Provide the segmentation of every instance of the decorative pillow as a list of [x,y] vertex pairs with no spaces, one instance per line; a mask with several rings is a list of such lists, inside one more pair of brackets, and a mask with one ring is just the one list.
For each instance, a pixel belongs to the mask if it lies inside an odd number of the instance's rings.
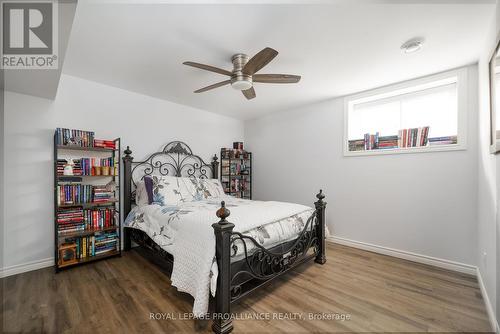
[[206,185],[210,192],[212,198],[221,198],[226,196],[222,185],[219,179],[201,179]]
[[145,205],[149,205],[153,203],[153,182],[150,176],[145,176],[143,180],[138,181],[137,185],[136,186],[136,194],[135,198],[136,202],[136,205],[140,206]]
[[148,204],[152,204],[153,202],[153,181],[151,177],[149,176],[145,176],[144,179],[144,183],[148,199]]
[[208,199],[221,198],[225,196],[223,188],[219,180],[217,179],[210,179],[189,177],[187,178],[183,178],[187,189],[192,196],[192,200],[197,201]]
[[173,205],[174,206],[179,205],[184,202],[192,201],[192,197],[181,178],[177,177],[169,176],[152,176],[153,190],[153,203],[158,204],[164,206],[169,205],[169,206]]

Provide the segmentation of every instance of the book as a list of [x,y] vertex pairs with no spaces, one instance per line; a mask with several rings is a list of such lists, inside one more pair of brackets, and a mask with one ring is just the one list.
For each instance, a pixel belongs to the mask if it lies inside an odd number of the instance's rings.
[[116,149],[115,141],[113,140],[102,140],[94,139],[93,143],[94,147],[107,148],[112,149]]
[[365,140],[363,139],[359,139],[355,140],[349,140],[348,145],[349,151],[361,151],[365,150]]
[[116,226],[115,223],[116,220],[115,217],[116,214],[115,209],[109,208],[100,208],[96,209],[89,209],[83,210],[84,224],[86,230],[93,230],[111,227]]
[[59,234],[62,233],[81,231],[85,229],[85,227],[82,208],[62,208],[57,211],[56,216],[57,230]]
[[429,142],[431,146],[440,145],[450,145],[457,144],[457,136],[455,135],[453,136],[446,136],[429,138]]
[[106,186],[94,186],[93,189],[93,202],[106,202],[113,198],[115,194],[111,191],[107,190]]
[[399,148],[416,147],[422,147],[428,145],[428,141],[429,125],[424,127],[412,128],[402,129],[398,131],[398,144],[397,144]]

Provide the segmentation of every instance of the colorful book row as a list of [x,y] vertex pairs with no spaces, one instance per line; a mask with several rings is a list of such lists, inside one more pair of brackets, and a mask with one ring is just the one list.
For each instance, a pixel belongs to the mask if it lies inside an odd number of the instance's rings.
[[89,131],[85,131],[76,129],[60,128],[56,128],[56,144],[59,146],[66,146],[89,147],[93,147],[115,149],[116,147],[115,141],[111,140],[105,140],[95,139],[95,132]]
[[56,139],[57,145],[68,145],[84,147],[93,147],[94,143],[94,139],[95,133],[90,131],[86,131],[73,129],[61,128],[56,128]]
[[88,185],[69,183],[71,184],[59,184],[57,187],[57,205],[82,204],[96,202],[101,202],[108,201],[113,198],[113,192],[107,191],[105,186],[98,186]]
[[[111,157],[109,158],[89,158],[73,159],[74,166],[73,167],[73,176],[82,176],[105,175],[116,175],[118,170],[116,164],[117,162]],[[58,159],[57,164],[57,171],[58,175],[64,175],[64,168],[68,162],[66,159]],[[102,172],[106,169],[101,167],[109,167],[105,173]],[[99,168],[99,173],[96,172],[96,168]]]
[[411,147],[418,147],[427,146],[429,130],[429,126],[425,126],[427,127],[412,128],[399,130],[398,137],[398,147],[402,148]]
[[374,134],[365,134],[363,139],[348,140],[348,147],[349,151],[362,151],[375,150],[392,149],[416,147],[425,147],[429,145],[433,146],[438,145],[448,145],[457,144],[457,136],[429,137],[429,126],[424,127],[403,129],[398,131],[398,135],[386,136],[380,136],[378,131]]
[[68,209],[60,209],[57,214],[56,219],[58,226],[58,233],[85,231],[100,229],[116,226],[115,223],[115,210],[108,208],[91,209],[73,208]]
[[74,238],[67,238],[66,241],[74,242],[76,245],[76,258],[81,259],[99,255],[108,252],[117,250],[118,240],[118,236],[116,232],[104,232],[99,234],[91,236],[82,237]]

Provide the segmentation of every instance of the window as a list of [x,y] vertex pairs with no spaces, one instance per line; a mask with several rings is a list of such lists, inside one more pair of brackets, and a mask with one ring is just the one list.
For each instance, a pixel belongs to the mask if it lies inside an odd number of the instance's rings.
[[453,150],[465,148],[465,119],[463,111],[466,106],[465,75],[465,69],[436,75],[378,89],[346,98],[345,105],[346,111],[345,142],[344,151],[346,155],[384,154]]

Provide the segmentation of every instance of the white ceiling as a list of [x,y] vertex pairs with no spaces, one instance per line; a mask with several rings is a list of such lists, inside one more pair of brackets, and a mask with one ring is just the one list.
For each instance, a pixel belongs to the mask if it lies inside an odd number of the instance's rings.
[[[63,72],[72,75],[159,98],[242,119],[251,119],[273,111],[283,110],[396,82],[476,62],[483,45],[485,32],[493,20],[495,4],[452,4],[290,5],[245,5],[105,4],[79,3],[77,10]],[[235,53],[242,52],[251,56],[268,45],[279,51],[279,55],[258,73],[281,73],[302,75],[301,83],[285,85],[255,83],[257,98],[249,101],[239,92],[228,86],[195,95],[194,90],[216,82],[226,80],[225,76],[185,66],[181,62],[191,60],[231,70],[230,58]],[[404,55],[399,48],[402,43],[415,36],[423,36],[426,41],[422,50],[416,54]]]

